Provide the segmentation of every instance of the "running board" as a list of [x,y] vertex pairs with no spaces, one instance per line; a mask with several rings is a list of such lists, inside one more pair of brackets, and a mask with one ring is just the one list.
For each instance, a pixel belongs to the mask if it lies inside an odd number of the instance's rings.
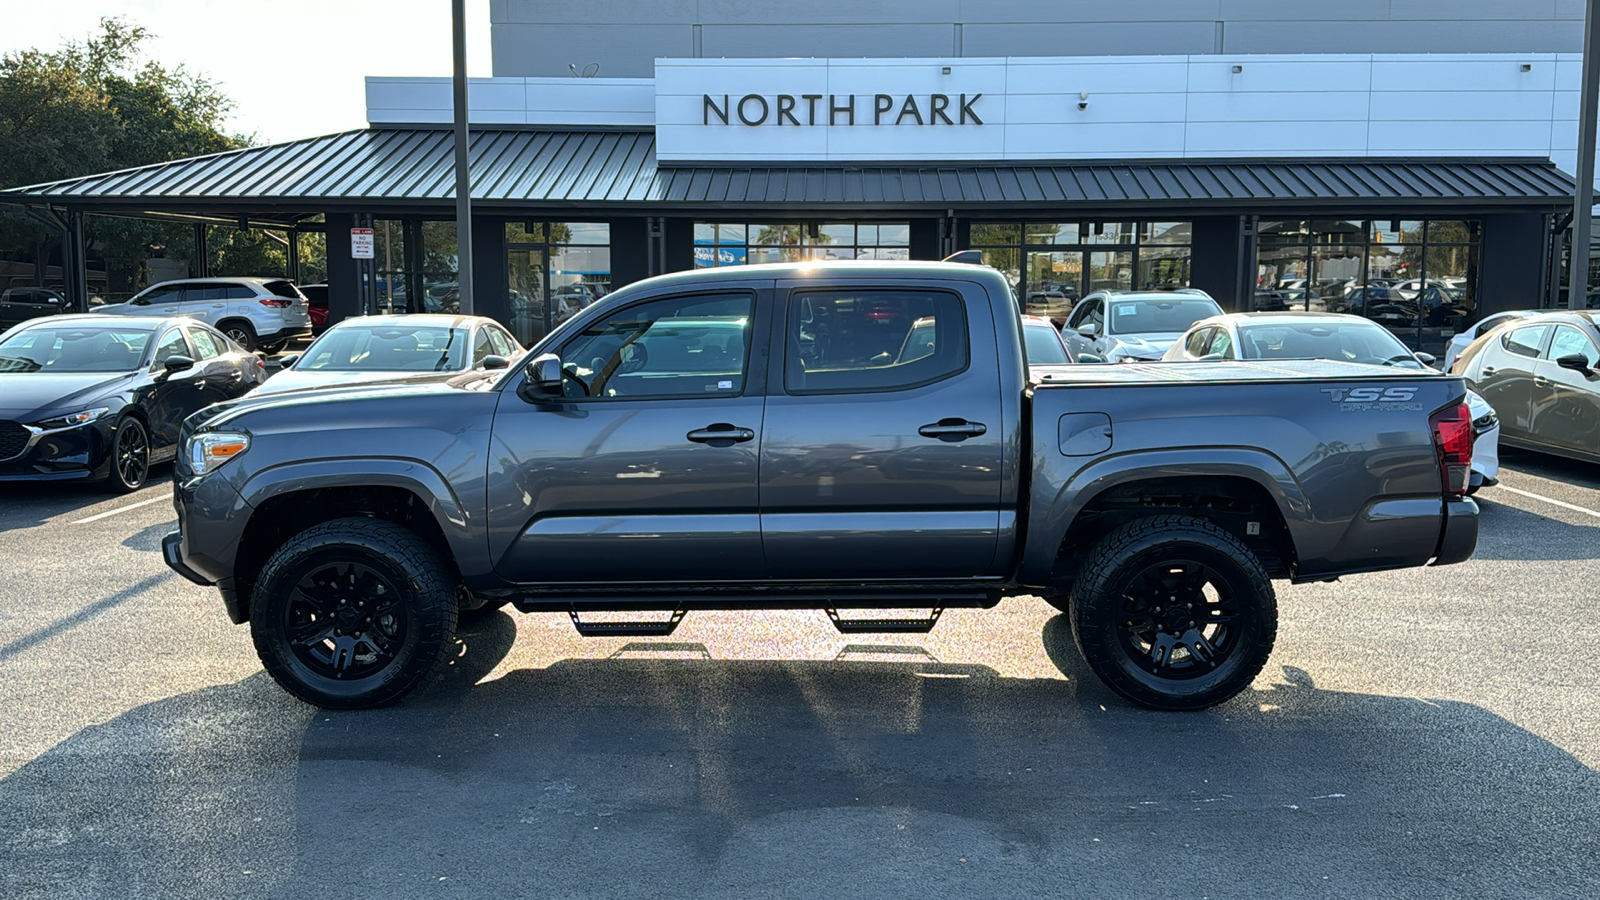
[[837,609],[829,608],[824,611],[838,631],[843,634],[884,633],[926,633],[932,630],[944,610],[940,608],[933,608],[927,618],[918,619],[902,618],[872,618],[850,619],[842,618]]
[[583,637],[619,637],[623,636],[656,637],[670,636],[685,616],[685,610],[680,608],[673,611],[668,619],[661,621],[634,621],[584,622],[576,609],[568,610],[570,618],[577,632]]

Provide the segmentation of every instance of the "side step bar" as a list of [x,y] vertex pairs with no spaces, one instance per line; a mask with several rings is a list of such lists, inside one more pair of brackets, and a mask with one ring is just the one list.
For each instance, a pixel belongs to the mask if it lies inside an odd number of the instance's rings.
[[685,610],[680,608],[673,611],[668,619],[661,621],[613,621],[607,622],[583,621],[576,609],[568,609],[570,618],[577,632],[583,637],[615,637],[626,636],[659,637],[670,636],[685,616]]
[[867,618],[849,619],[842,617],[836,609],[829,608],[824,611],[838,631],[843,634],[884,633],[926,633],[932,630],[944,610],[940,608],[933,608],[927,618]]

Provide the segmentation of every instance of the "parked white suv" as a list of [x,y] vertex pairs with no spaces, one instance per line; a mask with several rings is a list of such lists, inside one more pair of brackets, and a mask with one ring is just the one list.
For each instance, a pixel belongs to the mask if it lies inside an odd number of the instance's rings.
[[101,314],[152,316],[185,316],[203,320],[249,351],[260,349],[273,354],[292,340],[312,335],[307,301],[292,282],[282,278],[220,277],[168,281],[149,287],[125,303],[98,307],[95,312]]

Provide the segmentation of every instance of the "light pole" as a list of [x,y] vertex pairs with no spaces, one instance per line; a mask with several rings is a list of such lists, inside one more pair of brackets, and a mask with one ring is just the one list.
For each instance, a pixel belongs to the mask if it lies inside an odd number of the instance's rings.
[[1586,304],[1592,223],[1596,146],[1596,105],[1600,87],[1600,35],[1596,20],[1600,17],[1600,0],[1588,0],[1586,7],[1576,175],[1576,186],[1573,210],[1573,233],[1568,281],[1568,309],[1584,309]]
[[452,0],[453,68],[453,103],[454,125],[458,283],[459,312],[470,316],[474,311],[472,277],[471,195],[468,150],[468,103],[465,38],[465,0]]

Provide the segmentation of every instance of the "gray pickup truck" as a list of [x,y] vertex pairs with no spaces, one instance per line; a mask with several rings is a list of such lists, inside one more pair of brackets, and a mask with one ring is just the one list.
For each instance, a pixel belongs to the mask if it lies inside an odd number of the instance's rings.
[[[262,664],[289,693],[326,708],[374,707],[425,684],[446,651],[459,616],[501,606],[568,614],[584,635],[665,634],[690,610],[824,609],[841,631],[926,631],[947,607],[993,607],[1006,595],[1037,594],[1067,613],[1084,659],[1112,689],[1133,702],[1163,709],[1199,709],[1233,697],[1261,671],[1276,638],[1274,579],[1327,580],[1347,574],[1466,560],[1477,542],[1477,507],[1465,497],[1472,430],[1457,377],[1312,361],[1027,367],[1016,300],[999,271],[967,264],[852,263],[739,267],[662,276],[624,288],[580,312],[496,381],[362,387],[246,397],[191,416],[174,475],[180,528],[163,541],[167,564],[195,583],[218,586],[231,620],[249,624]],[[605,620],[606,611],[659,611],[644,621]],[[887,610],[926,609],[927,617],[889,617]]]

